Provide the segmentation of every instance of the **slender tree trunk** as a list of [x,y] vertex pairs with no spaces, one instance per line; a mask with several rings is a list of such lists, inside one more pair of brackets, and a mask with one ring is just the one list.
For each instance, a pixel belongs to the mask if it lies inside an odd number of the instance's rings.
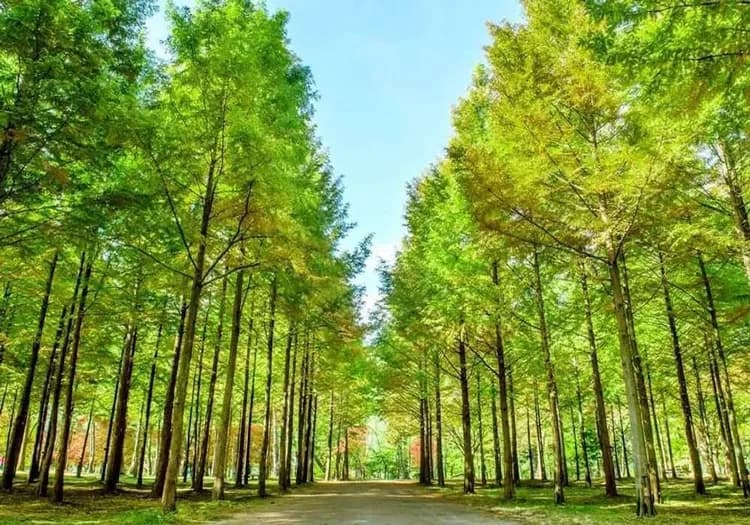
[[533,449],[531,435],[530,412],[527,404],[526,411],[526,419],[527,441],[527,446],[529,466],[529,479],[534,481],[535,475],[535,470]]
[[304,353],[301,366],[299,386],[300,395],[298,411],[297,448],[297,464],[295,476],[295,481],[297,485],[303,484],[304,443],[303,439],[305,434],[305,424],[306,418],[305,413],[307,405],[307,400],[308,390],[307,390],[309,370],[309,334],[306,329],[305,334]]
[[59,406],[62,390],[66,358],[71,339],[76,308],[78,307],[78,296],[81,282],[83,277],[85,260],[85,254],[83,254],[80,261],[74,291],[64,332],[64,336],[54,378],[54,385],[50,410],[50,422],[48,432],[46,437],[37,491],[39,496],[46,497],[48,493],[49,472],[52,464],[57,433],[58,416]]
[[547,477],[545,457],[544,438],[542,426],[541,415],[538,398],[537,384],[534,384],[534,402],[535,424],[538,456],[537,461],[539,468],[540,479],[543,481],[547,481],[548,477]]
[[435,392],[435,410],[436,432],[436,453],[437,471],[438,485],[441,487],[445,486],[445,473],[444,468],[442,418],[441,385],[439,356],[437,352],[433,352],[435,372],[434,388]]
[[656,475],[652,468],[646,442],[650,439],[645,433],[648,420],[648,411],[644,411],[641,402],[642,398],[638,378],[640,367],[640,358],[631,333],[626,309],[618,255],[611,256],[608,265],[611,287],[614,312],[617,323],[621,362],[627,397],[631,430],[631,440],[633,444],[634,464],[636,468],[635,489],[637,505],[636,514],[640,516],[655,515],[655,502],[654,479]]
[[743,447],[736,416],[731,388],[731,383],[728,372],[727,362],[719,329],[718,320],[711,287],[703,259],[699,252],[698,260],[706,295],[706,305],[708,310],[710,323],[714,340],[714,346],[719,358],[717,365],[717,379],[720,384],[723,380],[726,403],[726,411],[729,421],[728,431],[733,434],[737,467],[740,477],[740,481],[744,497],[750,497],[750,481],[745,463]]
[[496,396],[498,395],[493,385],[490,392],[491,402],[491,419],[492,427],[493,449],[493,457],[495,473],[495,485],[499,487],[502,485],[502,471],[501,454],[498,421]]
[[312,481],[312,472],[314,428],[313,424],[314,420],[315,400],[313,384],[314,384],[315,354],[314,347],[315,346],[311,345],[309,362],[308,363],[309,370],[308,379],[308,389],[305,430],[304,462],[303,467],[303,482],[307,483]]
[[198,375],[200,363],[196,363],[192,383],[191,392],[189,397],[190,401],[190,405],[188,415],[187,431],[185,437],[185,450],[182,471],[182,481],[186,484],[189,471],[191,475],[191,483],[193,483],[195,478],[195,470],[190,468],[190,458],[191,446],[195,447],[193,439],[193,431],[194,424],[197,419],[194,415],[196,414],[198,401],[199,401],[197,389]]
[[649,466],[648,475],[652,493],[655,495],[657,504],[662,502],[661,487],[661,480],[658,469],[655,442],[659,445],[660,454],[662,449],[657,430],[655,439],[654,434],[654,428],[652,424],[651,412],[645,376],[643,369],[643,361],[639,353],[636,334],[632,300],[629,284],[629,278],[624,251],[620,251],[622,279],[622,290],[628,331],[634,358],[632,362],[641,409],[643,433],[646,455]]
[[[503,487],[503,495],[506,500],[513,499],[515,494],[515,485],[518,481],[518,475],[514,473],[514,446],[511,440],[511,424],[509,416],[507,373],[505,350],[500,316],[498,312],[494,323],[495,347],[495,355],[497,362],[497,375],[500,403],[500,423],[502,431],[503,446],[502,447],[504,468],[506,475]],[[493,260],[492,269],[492,280],[499,293],[500,286],[498,266],[498,262]],[[498,462],[496,477],[499,485],[502,478],[502,472]],[[530,464],[534,463],[530,455]],[[515,420],[512,426],[515,430]],[[493,407],[495,401],[493,395]]]
[[[585,481],[588,487],[590,488],[592,484],[590,462],[589,463],[587,438],[583,408],[582,395],[577,370],[575,379],[576,385],[576,395],[581,445],[582,454],[585,472]],[[607,445],[607,449],[609,452],[609,465],[611,469],[611,450],[609,450],[609,445]],[[606,431],[606,412],[603,417],[605,418],[604,421],[605,433]],[[608,491],[606,496],[613,496]],[[612,478],[614,478],[614,473],[612,473]],[[608,436],[606,441],[609,441]],[[607,481],[605,480],[605,486]]]
[[179,363],[183,345],[186,318],[188,307],[184,295],[181,302],[180,315],[174,346],[170,377],[166,390],[161,421],[161,428],[158,449],[155,479],[151,493],[152,497],[162,497],[167,474],[169,454],[173,433],[171,425]]
[[329,420],[327,440],[327,458],[325,472],[325,480],[328,481],[331,479],[331,474],[333,446],[334,411],[334,392],[332,389],[330,393],[329,416]]
[[484,436],[482,412],[481,387],[481,379],[477,369],[476,377],[477,381],[477,415],[479,435],[478,434],[479,442],[480,467],[481,483],[483,487],[487,484],[487,472],[484,449]]
[[285,483],[287,488],[291,487],[292,450],[294,431],[294,417],[295,395],[296,374],[297,364],[298,342],[298,334],[295,330],[294,337],[294,342],[291,367],[292,375],[289,387],[290,389],[288,416],[288,428],[286,448],[286,466],[285,470],[286,476],[286,481]]
[[214,469],[212,495],[214,500],[224,499],[227,447],[229,442],[228,435],[231,422],[232,395],[234,384],[234,378],[237,360],[237,354],[240,331],[241,315],[243,307],[244,272],[240,270],[237,274],[233,307],[229,352],[223,398],[221,416],[217,421],[216,432],[217,436],[214,451]]
[[152,362],[149,379],[149,384],[146,397],[145,406],[145,415],[144,424],[141,442],[138,445],[138,457],[136,474],[138,487],[143,486],[143,475],[146,450],[146,444],[149,437],[151,409],[156,372],[159,347],[162,335],[163,328],[163,324],[160,323],[157,330],[156,342]]
[[162,506],[165,511],[170,512],[176,510],[176,502],[177,480],[181,455],[185,403],[186,399],[190,368],[195,338],[196,324],[205,277],[204,272],[210,220],[212,215],[216,186],[214,179],[214,172],[217,160],[213,159],[209,168],[204,197],[200,232],[197,253],[193,261],[194,270],[186,320],[183,347],[180,353],[171,421],[171,432],[174,437],[169,444],[168,461],[162,496]]
[[674,357],[684,423],[684,429],[693,473],[695,493],[700,494],[705,494],[706,490],[703,478],[703,472],[697,442],[693,428],[693,419],[682,355],[670,290],[664,262],[663,253],[659,249],[658,254],[662,287],[664,296],[665,306],[671,338]]
[[509,363],[506,367],[508,375],[508,398],[510,418],[511,452],[512,451],[511,457],[513,469],[513,481],[514,485],[518,486],[520,482],[520,472],[518,451],[517,428],[516,420],[515,401],[513,382],[513,370]]
[[291,356],[294,334],[293,324],[289,330],[287,336],[287,342],[285,351],[284,362],[283,397],[282,420],[280,444],[280,467],[278,485],[281,492],[285,491],[289,488],[287,485],[287,440],[291,440],[291,435],[289,432],[289,423],[292,410],[290,406],[290,390],[295,387],[290,382],[290,374]]
[[547,328],[542,286],[541,281],[539,260],[537,247],[535,245],[533,255],[536,299],[539,318],[539,327],[544,361],[546,371],[550,416],[553,434],[553,450],[555,462],[554,477],[554,503],[559,504],[564,503],[565,467],[563,455],[562,429],[560,420],[559,401],[557,388],[551,356],[549,338],[549,333]]
[[630,467],[629,468],[630,462],[628,458],[628,453],[627,442],[625,436],[624,424],[624,420],[622,416],[621,407],[622,407],[618,396],[617,403],[618,415],[620,435],[621,443],[621,447],[623,458],[623,467],[627,478],[631,478]]
[[349,427],[347,426],[344,433],[344,444],[343,467],[343,473],[342,477],[344,481],[349,481],[350,477],[349,472]]
[[717,415],[719,419],[721,435],[725,446],[726,471],[729,472],[733,486],[741,486],[735,453],[732,433],[730,429],[723,388],[718,376],[716,360],[713,349],[710,343],[706,340],[706,345],[709,355],[709,363]]
[[[41,397],[37,423],[37,427],[28,478],[29,483],[35,481],[39,475],[39,467],[41,459],[43,439],[47,425],[47,417],[49,405],[49,396],[52,385],[58,351],[65,327],[68,306],[64,304],[61,314],[55,336],[53,347],[50,354],[49,362]],[[7,383],[5,389],[3,396],[3,402],[7,389]],[[2,412],[2,405],[0,405],[0,415]]]
[[206,473],[209,449],[209,443],[211,435],[211,426],[216,386],[218,375],[219,358],[221,349],[226,302],[226,294],[228,279],[224,278],[222,282],[222,287],[220,299],[219,314],[210,379],[207,397],[207,404],[199,456],[197,465],[195,471],[195,477],[193,481],[193,487],[195,491],[202,492],[204,488],[204,480]]
[[93,260],[89,257],[83,279],[81,293],[71,347],[65,403],[63,411],[63,424],[61,430],[52,500],[57,503],[61,503],[63,499],[64,474],[67,466],[68,446],[74,406],[74,392],[78,355],[88,292]]
[[277,279],[275,274],[272,279],[270,296],[269,311],[269,320],[267,340],[267,356],[266,379],[264,399],[265,403],[264,428],[262,444],[260,454],[260,464],[258,490],[258,496],[263,497],[269,496],[266,488],[266,483],[268,475],[268,458],[270,439],[271,413],[271,405],[272,401],[271,397],[274,333],[275,323],[277,292]]
[[[248,342],[245,353],[244,372],[243,397],[242,401],[241,412],[238,428],[237,450],[235,471],[235,487],[239,488],[244,486],[245,468],[246,425],[248,397],[248,392],[250,373],[250,366],[251,336],[248,334]],[[252,303],[250,309],[250,314],[252,317]]]
[[570,405],[570,417],[572,429],[572,433],[574,446],[574,458],[576,473],[576,481],[580,481],[580,458],[578,450],[577,430],[575,420],[574,410],[572,405]]
[[[661,473],[662,478],[666,480],[666,476],[667,469],[663,445],[654,398],[650,371],[650,367],[646,363],[646,374],[650,412],[650,417],[652,417],[654,433],[660,461]],[[661,499],[659,499],[658,503],[661,503]]]
[[461,409],[463,436],[464,476],[463,489],[464,493],[475,493],[475,479],[471,427],[471,418],[467,363],[466,354],[465,329],[462,323],[458,344],[459,366],[459,376],[462,402]]
[[702,435],[709,464],[709,469],[713,484],[718,483],[718,475],[716,469],[716,464],[714,460],[714,448],[711,434],[707,419],[704,396],[699,372],[696,357],[692,356],[692,362],[696,385],[696,394],[698,401],[698,408],[700,425],[699,426]]
[[83,442],[81,450],[81,454],[79,460],[76,471],[76,477],[80,478],[82,474],[83,467],[85,456],[86,448],[92,425],[94,403],[92,401],[87,422],[87,424]]
[[3,474],[3,489],[10,491],[13,487],[13,483],[22,443],[25,436],[32,390],[47,314],[54,277],[59,257],[59,252],[55,251],[51,259],[43,296],[35,335],[33,341],[26,375],[18,407],[15,414],[15,419],[11,419],[13,423],[4,463]]
[[250,399],[247,423],[247,441],[246,454],[245,477],[245,484],[247,485],[250,479],[252,472],[251,460],[252,442],[252,429],[254,409],[256,376],[257,369],[258,345],[253,343],[252,337],[253,333],[254,318],[252,316],[249,323],[248,336],[248,346],[253,346],[253,361],[250,392]]
[[124,352],[125,357],[120,376],[114,423],[113,440],[108,462],[104,486],[105,492],[111,493],[115,491],[121,473],[124,453],[125,436],[127,428],[127,414],[134,357],[137,348],[138,328],[132,320],[128,330]]
[[662,391],[661,395],[662,407],[664,415],[665,431],[667,443],[667,447],[668,455],[670,466],[671,474],[673,479],[677,479],[677,475],[675,466],[674,462],[672,446],[671,437],[669,426],[668,414],[666,404],[664,393]]
[[605,494],[609,497],[617,497],[617,492],[615,473],[615,467],[612,456],[612,447],[609,432],[607,428],[607,420],[603,389],[599,367],[597,344],[593,324],[593,317],[590,297],[588,287],[586,263],[581,259],[580,267],[581,282],[586,322],[592,372],[592,384],[595,398],[596,410],[596,421],[597,435],[602,455],[602,463],[605,479]]
[[[617,436],[617,428],[615,424],[614,413],[614,406],[610,405],[610,421],[613,438],[614,467],[615,467],[618,480],[619,479],[623,479],[622,470],[624,470],[625,466],[621,469],[620,464],[620,459],[617,446],[618,441]],[[623,440],[624,443],[624,437]]]
[[107,435],[105,444],[104,453],[100,474],[100,481],[104,484],[109,455],[115,417],[116,405],[119,394],[120,378],[122,374],[123,366],[127,349],[127,336],[129,332],[127,330],[125,336],[123,339],[122,349],[120,353],[120,358],[118,366],[118,371],[115,382],[114,391],[108,421]]
[[[211,295],[209,294],[208,301],[205,310],[200,343],[197,375],[195,383],[195,406],[196,416],[193,420],[192,436],[194,444],[192,462],[191,489],[196,490],[196,473],[202,448],[198,442],[201,436],[202,420],[201,408],[202,398],[202,383],[204,367],[204,360],[209,316],[211,308]],[[201,483],[203,482],[203,478],[201,478]]]

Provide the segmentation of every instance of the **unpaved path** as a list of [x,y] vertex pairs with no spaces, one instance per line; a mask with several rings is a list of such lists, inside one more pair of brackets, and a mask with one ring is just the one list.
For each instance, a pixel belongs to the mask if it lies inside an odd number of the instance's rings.
[[507,521],[501,521],[491,514],[465,505],[442,501],[437,494],[414,483],[396,482],[318,482],[312,486],[294,491],[288,495],[268,500],[246,513],[220,523],[220,525],[260,524],[269,525],[313,524],[382,525],[448,524],[455,525],[512,525]]

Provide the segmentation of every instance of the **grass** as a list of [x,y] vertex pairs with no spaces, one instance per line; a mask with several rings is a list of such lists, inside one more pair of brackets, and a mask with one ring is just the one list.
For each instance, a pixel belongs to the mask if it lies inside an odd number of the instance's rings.
[[33,488],[21,483],[17,484],[12,494],[0,493],[0,523],[4,525],[31,524],[41,525],[49,523],[62,524],[86,524],[149,525],[166,524],[175,525],[207,522],[230,517],[260,503],[255,486],[241,489],[228,488],[225,501],[211,501],[210,490],[199,496],[182,487],[178,491],[177,513],[165,514],[161,511],[159,500],[150,498],[148,488],[140,489],[136,488],[134,479],[123,476],[120,490],[114,494],[103,494],[98,478],[87,477],[77,478],[66,478],[65,493],[65,502],[59,505],[53,504],[46,498],[40,498],[34,495]]
[[[608,498],[603,495],[603,486],[586,487],[582,484],[574,483],[565,488],[565,505],[555,506],[552,501],[552,486],[539,482],[532,485],[525,483],[517,489],[516,499],[511,502],[502,501],[502,488],[489,488],[479,487],[475,495],[463,495],[460,483],[438,490],[443,498],[490,510],[499,517],[523,523],[535,523],[590,525],[603,523],[614,524],[626,524],[643,523],[644,519],[635,517],[635,501],[631,482],[623,481],[618,488],[621,495],[616,498]],[[650,524],[743,525],[750,523],[750,501],[742,497],[742,493],[725,483],[707,486],[708,492],[706,496],[694,495],[692,482],[688,480],[669,480],[662,484],[663,503],[657,505],[657,516],[646,521]]]

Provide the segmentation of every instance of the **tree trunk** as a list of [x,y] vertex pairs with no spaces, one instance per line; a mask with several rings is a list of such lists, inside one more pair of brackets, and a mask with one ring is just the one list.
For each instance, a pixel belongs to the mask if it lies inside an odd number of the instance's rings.
[[199,351],[198,368],[195,380],[195,409],[196,415],[193,419],[192,437],[194,445],[193,450],[192,464],[191,487],[195,491],[196,483],[196,472],[200,457],[201,449],[199,442],[201,435],[202,422],[201,418],[202,386],[206,340],[208,326],[208,322],[211,306],[211,295],[209,294],[208,300],[205,311],[201,333],[201,339]]
[[508,375],[508,398],[510,418],[511,449],[512,451],[511,457],[513,468],[513,481],[514,485],[518,486],[520,482],[520,472],[518,451],[517,432],[514,389],[513,384],[513,370],[511,364],[506,364],[506,367]]
[[160,323],[157,330],[156,342],[153,356],[145,405],[145,415],[143,431],[141,442],[138,446],[139,450],[136,475],[137,479],[137,486],[140,487],[143,485],[143,474],[146,448],[146,444],[148,440],[150,426],[151,407],[156,373],[158,353],[164,324]]
[[254,317],[250,318],[248,332],[248,347],[253,346],[253,362],[250,392],[250,400],[247,421],[247,438],[245,474],[245,484],[247,485],[250,479],[252,473],[251,462],[252,440],[252,426],[254,410],[255,390],[257,366],[258,348],[257,344],[253,344],[252,337],[253,333]]
[[[506,475],[503,487],[503,495],[506,500],[513,499],[518,475],[514,473],[514,446],[511,441],[511,423],[509,419],[507,372],[505,350],[500,316],[498,311],[494,324],[495,338],[495,355],[497,362],[497,375],[500,403],[500,424],[502,431],[503,447],[502,445],[504,470]],[[498,266],[498,262],[493,260],[492,269],[492,280],[499,293],[500,286]],[[501,482],[502,470],[497,467],[497,483]],[[531,465],[534,459],[529,459]],[[512,425],[515,429],[515,420]]]
[[[666,473],[667,469],[663,447],[662,440],[654,398],[650,370],[647,362],[646,365],[646,374],[650,412],[650,416],[652,419],[655,439],[659,455],[661,469],[661,477],[666,479]],[[658,501],[661,504],[661,496],[659,492]]]
[[93,416],[93,410],[94,404],[92,400],[85,433],[80,456],[76,471],[76,477],[80,478],[82,474],[86,448],[91,429]]
[[258,496],[263,497],[269,496],[266,487],[266,482],[268,475],[268,456],[270,440],[271,412],[271,399],[274,334],[276,309],[277,291],[277,279],[275,274],[272,279],[270,296],[269,311],[269,319],[267,341],[267,358],[266,379],[264,399],[265,403],[264,424],[264,428],[262,444],[260,454],[260,464],[258,490]]
[[129,332],[127,331],[124,337],[118,366],[118,370],[115,382],[114,391],[108,421],[107,435],[105,444],[104,453],[100,474],[100,481],[104,484],[109,456],[116,409],[116,405],[119,394],[120,377],[122,373],[125,356],[128,347],[127,344],[127,336]]
[[669,422],[668,415],[664,393],[662,391],[661,395],[662,405],[664,415],[665,431],[667,443],[668,458],[669,458],[671,473],[673,479],[677,479],[677,475],[675,466],[674,462],[670,431],[669,426]]
[[289,329],[287,336],[287,342],[285,350],[284,363],[283,396],[282,421],[280,444],[280,467],[278,483],[280,492],[284,492],[288,489],[287,482],[288,467],[287,460],[287,440],[291,440],[291,434],[289,430],[289,421],[293,418],[291,417],[290,396],[290,390],[295,387],[290,382],[290,374],[291,356],[294,334],[294,326],[292,325]]
[[576,429],[575,417],[572,404],[570,407],[570,417],[572,429],[573,442],[574,446],[574,458],[576,473],[576,481],[580,481],[580,458],[578,450],[577,430]]
[[481,381],[479,372],[477,368],[476,378],[477,380],[477,415],[479,435],[478,434],[479,444],[480,465],[481,485],[484,486],[487,484],[487,472],[484,449],[484,434],[482,412],[481,389]]
[[617,497],[617,489],[615,477],[615,466],[612,455],[612,447],[609,432],[607,428],[607,420],[603,389],[599,367],[597,344],[593,324],[593,317],[590,297],[588,289],[587,272],[583,259],[580,263],[581,284],[583,297],[592,372],[592,380],[596,409],[596,421],[597,435],[600,445],[605,482],[605,492],[608,497]]
[[54,277],[60,253],[56,250],[51,259],[43,296],[35,335],[32,344],[28,367],[19,403],[13,423],[4,463],[3,474],[3,489],[10,491],[13,487],[13,483],[22,443],[25,435],[32,390],[47,314]]
[[216,440],[214,451],[214,466],[212,496],[214,500],[224,499],[225,483],[225,477],[229,427],[231,422],[232,395],[234,384],[234,378],[237,360],[237,353],[240,331],[241,315],[243,307],[243,288],[244,272],[240,270],[237,274],[233,307],[229,352],[223,398],[221,416],[217,421]]
[[637,376],[640,369],[640,357],[637,350],[634,346],[627,315],[621,279],[621,272],[617,255],[610,257],[608,267],[610,278],[613,307],[617,323],[621,362],[627,397],[631,430],[631,440],[633,447],[634,464],[636,468],[635,489],[637,505],[636,514],[640,516],[655,515],[655,502],[654,479],[656,474],[652,469],[646,442],[648,438],[645,434],[645,424],[648,420],[648,412],[643,410]]
[[43,497],[47,496],[50,469],[52,464],[57,433],[58,416],[59,406],[62,390],[66,358],[71,339],[76,308],[78,307],[78,295],[84,271],[85,253],[81,258],[67,320],[62,344],[53,383],[54,385],[50,410],[50,423],[46,438],[40,471],[39,482],[37,489],[38,495]]
[[113,423],[113,441],[108,460],[104,486],[105,493],[111,493],[115,491],[121,473],[124,453],[125,436],[127,428],[127,414],[134,357],[137,348],[138,328],[132,320],[128,330],[124,352],[125,357],[119,379],[119,384],[115,415]]
[[309,334],[306,329],[305,334],[304,353],[301,365],[299,387],[300,395],[298,411],[297,448],[297,463],[295,477],[296,484],[299,485],[304,482],[303,474],[304,452],[304,442],[307,401],[308,390],[307,392],[309,369]]
[[469,392],[467,363],[466,354],[465,329],[462,323],[458,344],[459,366],[459,376],[461,392],[461,411],[463,435],[463,448],[464,464],[463,489],[464,493],[475,493],[475,479],[473,453],[472,443],[470,401]]
[[[244,486],[245,468],[246,425],[249,381],[250,375],[250,366],[251,336],[248,334],[248,343],[246,347],[244,367],[244,374],[243,395],[240,418],[238,426],[237,453],[235,459],[235,487],[240,488]],[[249,310],[252,317],[252,303]]]
[[211,425],[218,372],[219,360],[223,335],[223,331],[226,303],[226,294],[228,279],[225,277],[222,281],[222,287],[220,299],[218,323],[213,355],[211,372],[207,397],[207,403],[204,424],[198,461],[195,470],[195,476],[193,480],[193,489],[198,492],[204,491],[204,481],[208,456],[208,451],[211,434]]
[[332,388],[330,393],[329,416],[329,422],[327,440],[327,458],[325,472],[325,480],[328,481],[331,479],[331,474],[333,446],[334,409],[334,392]]
[[[32,452],[31,463],[28,476],[28,483],[33,482],[38,478],[42,449],[42,443],[47,425],[47,419],[49,404],[49,395],[53,379],[58,351],[64,330],[68,306],[64,304],[61,314],[55,336],[53,347],[50,354],[49,362],[40,402],[34,446]],[[4,399],[7,389],[7,384],[2,398]],[[2,408],[0,404],[0,415],[2,412]]]
[[443,452],[442,419],[441,392],[440,366],[438,353],[434,351],[435,382],[434,380],[435,398],[435,410],[436,432],[436,452],[437,472],[438,484],[441,488],[445,486],[445,477]]
[[531,432],[530,413],[528,405],[526,407],[526,419],[527,441],[527,445],[529,468],[529,479],[534,481],[535,475],[535,470],[533,449],[531,436]]
[[493,385],[490,392],[491,400],[491,419],[492,427],[493,449],[493,457],[495,473],[495,485],[499,487],[502,485],[502,472],[501,453],[499,437],[499,433],[497,409],[497,404],[496,400],[497,394],[496,390]]
[[565,467],[563,455],[563,443],[557,386],[554,375],[554,368],[552,363],[549,339],[549,333],[547,328],[538,254],[538,250],[535,245],[533,256],[536,299],[539,318],[539,327],[544,361],[546,371],[550,413],[553,435],[553,451],[555,460],[554,483],[554,503],[559,504],[564,503],[563,487],[565,483]]
[[162,496],[162,507],[167,512],[173,512],[176,508],[176,498],[177,480],[181,455],[184,412],[190,368],[195,338],[195,331],[197,318],[205,277],[204,272],[210,220],[212,215],[216,187],[214,179],[215,160],[213,160],[209,168],[204,197],[200,232],[197,253],[193,263],[194,270],[186,320],[183,347],[180,353],[171,421],[171,432],[175,439],[171,439],[169,444],[168,461]]
[[174,352],[169,381],[166,389],[162,417],[155,478],[151,493],[151,497],[161,497],[166,479],[170,448],[173,432],[170,424],[174,406],[174,398],[185,327],[186,317],[188,307],[184,295],[181,302],[180,315],[173,352]]
[[699,451],[693,428],[693,421],[681,349],[671,295],[664,262],[663,254],[660,249],[658,252],[660,271],[666,311],[671,338],[680,395],[681,407],[683,415],[685,435],[692,467],[695,492],[699,494],[705,494],[706,490],[703,478],[703,474]]
[[[585,481],[589,489],[592,484],[591,475],[591,471],[588,454],[586,431],[583,408],[582,395],[580,387],[579,376],[576,369],[576,395],[581,445],[583,459],[585,472]],[[616,495],[616,487],[613,494],[610,494],[607,480],[604,481],[607,486],[607,496],[611,496]],[[609,466],[611,469],[611,451],[607,443],[607,449],[609,453]],[[606,433],[606,414],[604,414],[604,425]],[[612,481],[614,484],[614,472],[612,472]],[[610,440],[607,436],[607,442]],[[604,408],[602,401],[602,409]]]
[[704,396],[699,372],[696,357],[692,356],[692,362],[696,385],[696,394],[698,401],[698,408],[700,425],[699,426],[702,435],[709,464],[709,468],[712,480],[715,485],[718,481],[718,475],[716,469],[716,463],[714,460],[714,448],[711,434],[707,419]]
[[64,475],[67,464],[67,455],[74,404],[74,390],[78,355],[88,292],[93,260],[89,257],[84,275],[71,348],[65,403],[63,411],[63,423],[60,438],[55,477],[54,489],[52,500],[57,503],[61,503],[63,499]]
[[717,365],[717,378],[720,384],[723,380],[726,404],[726,411],[729,421],[728,431],[733,434],[737,467],[740,477],[740,481],[744,497],[750,497],[750,481],[745,463],[743,447],[736,416],[731,388],[731,383],[728,372],[727,362],[720,333],[715,305],[711,288],[702,255],[698,253],[698,260],[706,295],[706,304],[709,314],[709,319],[714,340],[714,346],[719,358]]
[[286,480],[285,484],[288,489],[291,485],[292,448],[293,443],[294,427],[295,386],[296,382],[297,355],[298,351],[298,334],[295,330],[294,337],[294,343],[291,368],[292,372],[291,380],[289,386],[290,390],[288,416],[288,424],[289,426],[287,434],[286,453]]

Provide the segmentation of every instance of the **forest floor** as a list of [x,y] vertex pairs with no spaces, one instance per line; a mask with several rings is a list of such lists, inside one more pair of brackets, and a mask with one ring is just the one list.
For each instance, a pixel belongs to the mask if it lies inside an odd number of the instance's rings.
[[[623,480],[618,483],[619,496],[615,498],[606,498],[602,484],[588,488],[582,483],[574,482],[565,489],[565,504],[558,506],[553,505],[552,485],[540,482],[524,482],[517,488],[515,501],[507,502],[502,501],[502,488],[477,486],[476,494],[467,496],[462,494],[462,483],[450,483],[443,489],[428,489],[440,492],[445,499],[462,503],[493,512],[497,517],[513,520],[520,523],[590,525],[603,523],[612,524],[643,524],[645,520],[635,517],[635,501],[632,481]],[[662,503],[657,505],[657,516],[646,521],[650,524],[738,525],[750,523],[750,500],[744,499],[741,492],[725,483],[715,485],[707,484],[707,496],[694,495],[692,480],[669,480],[662,484]]]
[[[477,495],[463,496],[460,482],[450,483],[446,488],[424,488],[409,482],[381,482],[321,483],[295,490],[285,497],[256,498],[255,488],[228,489],[226,501],[212,503],[209,492],[199,496],[190,493],[186,486],[181,490],[177,514],[165,515],[159,510],[159,502],[148,497],[148,491],[136,489],[132,479],[124,478],[123,489],[113,495],[102,494],[97,478],[70,478],[66,483],[66,504],[52,505],[46,500],[34,497],[25,485],[19,484],[13,494],[0,493],[0,523],[9,525],[58,523],[69,524],[113,524],[134,525],[203,523],[220,521],[224,525],[238,525],[246,523],[281,524],[363,523],[394,524],[398,523],[461,524],[545,523],[582,524],[612,523],[616,524],[643,523],[634,516],[634,502],[627,482],[622,482],[622,495],[615,499],[604,498],[601,487],[588,488],[576,483],[566,489],[566,505],[556,507],[552,503],[551,487],[540,483],[518,487],[516,500],[510,503],[502,502],[502,489],[478,486]],[[750,503],[725,483],[708,487],[709,495],[695,498],[690,482],[681,480],[668,482],[663,488],[664,500],[651,524],[693,524],[736,525],[750,523]],[[276,489],[273,480],[269,487]]]

